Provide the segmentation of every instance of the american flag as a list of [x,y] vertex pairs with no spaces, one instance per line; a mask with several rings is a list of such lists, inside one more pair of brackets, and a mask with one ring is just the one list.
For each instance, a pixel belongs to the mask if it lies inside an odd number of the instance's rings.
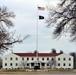
[[45,7],[38,7],[38,10],[45,10]]

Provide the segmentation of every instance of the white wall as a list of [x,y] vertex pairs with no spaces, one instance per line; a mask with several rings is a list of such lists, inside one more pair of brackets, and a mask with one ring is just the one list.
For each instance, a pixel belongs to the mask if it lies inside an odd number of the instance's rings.
[[[45,63],[45,64],[44,68],[48,68],[46,67],[50,68],[50,66],[47,66],[47,64],[52,58],[56,58],[54,57],[38,57],[40,59],[38,61],[41,63]],[[37,57],[28,57],[24,57],[24,61],[26,61],[28,63],[33,63],[37,61]],[[40,64],[40,69],[42,67]],[[28,62],[27,59],[27,58],[29,58]],[[34,58],[34,60],[31,59]],[[44,60],[41,59],[44,58]],[[46,59],[49,58],[49,60]],[[26,67],[27,67],[27,66],[26,65]]]
[[[7,69],[12,68],[20,68],[25,66],[21,65],[21,62],[25,61],[23,62],[27,63],[30,63],[37,61],[37,57],[25,57],[21,57],[13,53],[11,53],[9,54],[4,56],[3,59],[3,68],[9,68]],[[41,62],[45,63],[45,67],[43,68],[50,68],[50,66],[47,66],[47,63],[53,58],[56,60],[56,68],[71,68],[72,70],[73,66],[73,57],[67,54],[62,54],[55,57],[39,57],[38,57],[40,62],[43,63]],[[31,68],[30,64],[29,65],[29,66],[26,65],[26,67],[29,67]],[[63,66],[64,62],[66,64],[67,65]],[[11,63],[14,65],[10,66],[10,64]],[[7,63],[7,66],[5,66],[5,63]],[[60,63],[60,66],[58,66],[58,63]],[[63,58],[67,59],[64,61]],[[16,66],[16,62],[18,65],[19,66]],[[9,59],[12,57],[12,60]],[[27,58],[29,58],[28,62],[27,59]],[[60,58],[60,61],[57,59]],[[69,58],[71,58],[70,62],[69,59]],[[24,60],[22,60],[22,58],[24,58]],[[18,58],[18,60],[15,59]],[[31,59],[34,58],[34,60]],[[44,60],[41,59],[44,58]],[[49,58],[49,60],[46,59]],[[71,64],[71,66],[68,65]],[[42,67],[41,65],[40,67]]]
[[[20,57],[12,53],[9,54],[3,57],[3,68],[19,68],[21,59]],[[5,63],[7,63],[7,66],[5,66]],[[12,63],[12,66],[10,66],[10,63]],[[16,66],[16,63],[18,63],[18,66]],[[12,58],[12,60],[9,59]],[[15,59],[18,58],[18,60]]]
[[[36,62],[37,61],[37,57],[21,57],[13,53],[11,53],[9,54],[4,56],[3,59],[3,68],[9,68],[7,69],[11,68],[9,69],[16,68],[21,68],[22,67],[23,69],[24,65],[22,65],[22,62],[28,63],[32,63]],[[49,69],[49,66],[47,66],[47,63],[53,58],[55,57],[38,57],[40,62],[43,63],[45,63],[45,67],[43,68],[47,68],[48,67]],[[27,67],[30,67],[31,69],[31,67],[30,64],[29,65],[30,66],[27,66],[27,65],[26,63],[26,68]],[[14,65],[10,66],[10,64],[11,63]],[[7,63],[7,66],[5,66],[5,63]],[[18,63],[18,66],[16,66],[16,63]],[[12,60],[9,59],[12,57]],[[15,59],[18,58],[18,60]],[[21,59],[24,58],[24,60]],[[29,60],[26,59],[29,58]],[[34,58],[34,60],[31,59]],[[44,60],[41,59],[44,58]],[[46,59],[49,58],[49,60]],[[41,64],[40,67],[42,67]]]
[[[62,68],[66,69],[67,68],[71,68],[72,70],[73,66],[73,57],[67,54],[60,54],[62,55],[58,55],[56,58],[56,62],[57,64],[56,68]],[[58,66],[58,63],[60,63],[60,66]],[[60,61],[57,59],[60,58]],[[63,64],[65,63],[65,67]],[[68,59],[71,58],[71,60]],[[68,65],[71,64],[71,66]],[[64,60],[65,57],[65,61]]]

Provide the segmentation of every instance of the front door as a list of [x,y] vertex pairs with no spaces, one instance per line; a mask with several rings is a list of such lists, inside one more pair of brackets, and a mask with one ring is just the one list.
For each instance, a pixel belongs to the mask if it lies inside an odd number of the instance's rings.
[[34,70],[36,70],[40,69],[40,63],[35,63],[34,68]]

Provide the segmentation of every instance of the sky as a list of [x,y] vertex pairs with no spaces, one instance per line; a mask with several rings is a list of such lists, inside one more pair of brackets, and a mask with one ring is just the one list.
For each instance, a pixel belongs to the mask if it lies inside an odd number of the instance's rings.
[[[75,47],[76,43],[74,42],[69,42],[70,39],[69,36],[63,36],[59,39],[54,39],[52,38],[52,34],[53,28],[46,28],[47,24],[44,18],[44,20],[39,20],[38,17],[40,15],[44,16],[47,20],[48,16],[48,12],[49,12],[46,7],[49,4],[50,4],[51,7],[54,7],[52,6],[56,7],[58,2],[60,1],[58,0],[0,0],[0,5],[3,6],[7,6],[9,10],[9,11],[13,11],[14,12],[16,16],[15,19],[12,20],[14,24],[14,27],[10,29],[14,31],[15,31],[15,35],[19,35],[23,37],[24,36],[28,34],[30,35],[30,37],[26,39],[25,40],[23,43],[19,44],[14,44],[16,45],[12,48],[13,52],[18,53],[30,52],[34,52],[36,49],[36,40],[37,24],[37,18],[38,20],[38,51],[42,53],[47,53],[51,52],[51,49],[54,48],[57,50],[58,53],[60,50],[63,50],[64,53],[67,53],[72,52],[76,50],[76,45]],[[37,6],[41,6],[46,8],[45,9],[44,11],[39,11],[38,10]],[[9,51],[5,52],[7,53],[11,52]],[[37,15],[37,10],[38,12],[38,13]]]

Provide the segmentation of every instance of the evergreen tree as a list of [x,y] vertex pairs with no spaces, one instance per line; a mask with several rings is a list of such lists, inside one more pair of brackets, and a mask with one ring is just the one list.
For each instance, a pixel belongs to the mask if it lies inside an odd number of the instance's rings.
[[74,63],[73,68],[76,69],[76,52],[71,52],[70,55],[73,56],[73,65]]
[[56,49],[54,48],[50,50],[52,50],[52,53],[56,53]]

